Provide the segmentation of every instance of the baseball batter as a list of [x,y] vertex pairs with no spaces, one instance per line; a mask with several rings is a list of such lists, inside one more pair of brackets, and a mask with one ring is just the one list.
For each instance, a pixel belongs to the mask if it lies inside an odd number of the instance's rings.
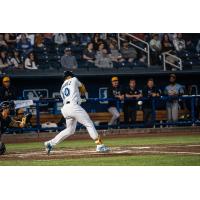
[[47,153],[50,154],[50,153],[54,146],[55,146],[62,141],[68,137],[75,133],[77,122],[77,121],[85,126],[90,136],[95,142],[96,146],[97,144],[96,151],[99,152],[105,152],[109,151],[109,148],[103,144],[89,116],[85,110],[80,106],[81,102],[80,92],[83,95],[86,91],[84,85],[77,79],[71,71],[65,71],[64,73],[64,77],[65,79],[60,91],[61,96],[63,100],[63,106],[61,110],[61,111],[63,115],[66,120],[66,126],[67,128],[60,132],[56,137],[51,140],[44,143]]

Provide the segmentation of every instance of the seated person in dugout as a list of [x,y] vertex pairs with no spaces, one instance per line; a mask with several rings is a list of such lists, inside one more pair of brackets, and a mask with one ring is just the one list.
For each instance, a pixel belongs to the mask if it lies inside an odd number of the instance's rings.
[[119,124],[119,120],[120,116],[119,110],[117,108],[118,106],[116,105],[120,102],[117,101],[121,101],[124,100],[124,94],[122,89],[119,85],[119,82],[118,77],[112,77],[111,81],[111,85],[108,90],[108,98],[114,99],[113,100],[109,100],[108,106],[108,110],[112,115],[112,117],[109,123],[107,124],[110,126]]
[[32,126],[31,120],[32,116],[32,114],[30,113],[26,113],[24,109],[23,108],[19,108],[15,110],[15,116],[12,118],[17,121],[22,121],[22,120],[26,115],[26,122],[25,127],[27,128],[31,128]]
[[145,126],[150,127],[154,126],[153,125],[154,116],[153,115],[153,111],[152,98],[157,97],[161,96],[160,95],[160,93],[156,86],[154,85],[154,81],[152,78],[148,79],[146,87],[144,88],[142,94],[143,92],[143,97],[148,99],[144,100],[143,105],[143,118]]
[[2,134],[4,134],[7,130],[7,128],[23,128],[25,127],[28,116],[24,116],[21,121],[18,121],[12,118],[10,115],[11,110],[14,109],[14,104],[7,101],[5,101],[0,104],[0,155],[4,154],[6,150],[5,144],[2,141]]
[[141,92],[137,89],[136,85],[136,81],[135,79],[131,79],[129,82],[129,86],[125,89],[125,93],[124,110],[124,120],[125,124],[134,124],[136,123],[137,105],[137,99],[138,99],[143,96],[142,95]]

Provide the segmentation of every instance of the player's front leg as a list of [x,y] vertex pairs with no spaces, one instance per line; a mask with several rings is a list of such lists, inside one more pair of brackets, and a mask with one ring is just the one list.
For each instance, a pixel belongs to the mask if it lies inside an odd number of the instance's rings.
[[75,110],[75,115],[78,122],[82,124],[86,127],[89,134],[91,138],[95,141],[96,147],[96,151],[99,152],[106,152],[110,151],[110,148],[109,148],[103,144],[102,140],[100,138],[99,134],[98,134],[96,129],[87,112],[80,106]]
[[103,144],[102,140],[99,135],[97,140],[95,140],[95,144],[97,145],[96,148],[97,153],[98,152],[105,153],[110,151],[110,148]]

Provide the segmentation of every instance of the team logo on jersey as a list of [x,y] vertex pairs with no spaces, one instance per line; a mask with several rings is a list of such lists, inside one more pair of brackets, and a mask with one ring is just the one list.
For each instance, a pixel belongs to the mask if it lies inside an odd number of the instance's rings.
[[[104,87],[100,88],[99,89],[99,98],[102,99],[106,99],[108,97],[107,92],[108,88]],[[101,104],[106,104],[109,102],[107,101],[100,101]]]
[[70,91],[69,88],[66,87],[64,90],[65,97],[69,96],[70,95]]

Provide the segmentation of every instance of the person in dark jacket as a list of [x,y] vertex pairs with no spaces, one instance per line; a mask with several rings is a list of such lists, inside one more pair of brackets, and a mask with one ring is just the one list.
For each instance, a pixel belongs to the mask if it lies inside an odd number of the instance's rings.
[[108,110],[112,115],[112,117],[109,123],[107,124],[110,125],[116,125],[119,120],[120,116],[120,114],[118,108],[118,103],[119,103],[118,101],[124,100],[124,94],[122,89],[119,85],[119,82],[118,77],[112,77],[111,82],[112,85],[111,86],[108,90],[108,98],[110,98],[114,100],[109,100],[108,106]]
[[[2,155],[4,154],[6,150],[6,146],[5,145],[2,141],[2,134],[4,134],[6,132],[7,128],[13,127],[18,128],[23,128],[26,124],[26,118],[24,118],[20,121],[17,121],[10,116],[11,104],[11,102],[5,101],[0,104],[0,155]],[[14,104],[12,104],[13,106],[14,109]]]
[[3,102],[1,101],[6,101],[17,100],[17,91],[15,87],[11,86],[11,81],[9,76],[4,76],[2,80],[2,87],[0,89],[0,101]]
[[160,94],[159,90],[155,87],[154,82],[155,81],[152,78],[148,79],[146,87],[144,88],[142,94],[143,92],[143,97],[148,99],[144,100],[143,105],[143,119],[146,126],[152,127],[153,119],[153,113],[152,98],[157,97],[161,96],[160,95]]
[[142,95],[141,92],[137,89],[136,84],[136,83],[135,79],[131,79],[129,82],[129,86],[126,88],[125,93],[124,110],[124,120],[125,124],[134,124],[136,121],[137,102],[137,98],[138,99],[143,96]]

